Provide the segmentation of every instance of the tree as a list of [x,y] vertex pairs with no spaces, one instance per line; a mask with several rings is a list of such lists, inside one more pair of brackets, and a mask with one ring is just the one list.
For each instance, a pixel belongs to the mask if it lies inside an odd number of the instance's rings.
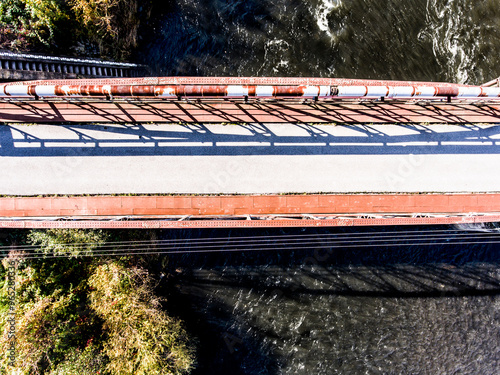
[[55,0],[3,0],[0,4],[0,26],[2,29],[2,35],[0,39],[1,46],[8,47],[15,49],[26,49],[38,42],[48,47],[54,40],[59,24],[70,19],[69,15],[64,11],[61,1]]
[[187,336],[179,321],[169,316],[162,310],[159,297],[155,297],[152,280],[146,270],[138,267],[127,268],[115,262],[109,262],[98,267],[88,281],[92,289],[91,296],[91,307],[104,322],[103,326],[108,335],[108,339],[104,347],[104,351],[109,359],[108,369],[110,373],[118,375],[136,374],[141,375],[180,374],[185,373],[193,367],[193,353],[188,344]]
[[[16,368],[23,374],[44,374],[51,375],[74,374],[186,374],[194,365],[193,352],[179,320],[172,318],[162,309],[161,300],[155,295],[153,279],[145,268],[138,265],[141,261],[127,257],[101,257],[83,256],[99,249],[107,240],[122,241],[135,232],[118,232],[76,229],[52,229],[48,230],[34,230],[25,235],[25,242],[40,247],[35,254],[41,255],[39,259],[28,258],[26,251],[15,251],[18,262],[16,274]],[[0,311],[4,311],[7,306],[6,257],[1,268]],[[0,316],[0,347],[7,347],[9,339],[8,334],[7,313]],[[0,358],[0,374],[10,370],[7,355]],[[49,257],[52,253],[69,256],[57,258]]]
[[128,57],[131,51],[137,44],[137,36],[139,25],[138,14],[138,4],[137,0],[70,0],[73,10],[83,25],[88,28],[88,34],[90,38],[100,46],[101,52],[112,56],[118,59],[123,59]]

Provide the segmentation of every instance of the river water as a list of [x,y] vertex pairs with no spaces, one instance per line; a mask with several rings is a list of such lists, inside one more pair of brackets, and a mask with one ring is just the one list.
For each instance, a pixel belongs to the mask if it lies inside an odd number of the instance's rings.
[[[495,374],[500,372],[500,248],[496,245],[443,245],[423,246],[415,244],[398,247],[387,246],[296,249],[292,247],[273,251],[169,256],[167,281],[162,283],[168,292],[168,307],[186,321],[187,329],[197,341],[199,363],[195,374]],[[500,0],[204,0],[155,1],[152,19],[142,25],[138,61],[149,65],[160,75],[245,76],[306,76],[439,81],[479,84],[500,76],[497,60],[500,53]],[[165,238],[199,239],[274,235],[357,234],[371,230],[374,238],[395,228],[355,228],[351,229],[177,231],[164,233]],[[411,230],[430,230],[423,228],[396,228],[401,233]],[[457,229],[449,227],[433,228],[437,230]]]
[[500,76],[496,58],[500,53],[500,5],[498,0],[377,0],[237,0],[230,1],[214,0],[172,0],[167,2],[156,1],[152,13],[155,17],[142,25],[138,59],[154,68],[158,75],[251,76],[305,76],[439,81],[480,84]]
[[[247,251],[201,254],[169,255],[164,283],[169,310],[183,319],[190,333],[197,340],[199,365],[194,374],[497,374],[500,368],[500,244],[470,244],[481,236],[495,234],[500,241],[498,229],[444,227],[415,227],[246,230],[208,230],[164,232],[163,238],[187,240],[191,250],[207,246],[214,250],[251,249]],[[468,235],[477,236],[458,246],[441,237],[444,233],[447,239]],[[301,236],[310,243],[308,250],[301,248],[287,236]],[[384,238],[401,239],[402,247],[378,243]],[[419,245],[415,238],[423,238],[434,245]],[[251,241],[260,241],[258,246],[246,245]],[[278,249],[268,251],[269,243]],[[270,236],[271,240],[263,240],[261,236]],[[340,247],[336,241],[344,239]]]

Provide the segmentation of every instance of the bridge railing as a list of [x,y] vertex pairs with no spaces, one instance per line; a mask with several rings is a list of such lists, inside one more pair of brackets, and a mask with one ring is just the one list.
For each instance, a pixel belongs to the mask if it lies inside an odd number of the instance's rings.
[[310,98],[315,100],[322,99],[401,99],[405,100],[412,99],[459,99],[471,100],[484,99],[489,100],[500,99],[500,87],[461,86],[451,84],[447,86],[417,85],[396,86],[392,85],[220,85],[174,84],[167,85],[105,84],[94,82],[95,84],[76,85],[60,84],[7,84],[0,86],[0,97],[16,97],[29,96],[37,98],[78,96],[83,97],[89,96],[114,97],[157,97],[177,99],[188,98],[243,98],[247,100],[251,98]]

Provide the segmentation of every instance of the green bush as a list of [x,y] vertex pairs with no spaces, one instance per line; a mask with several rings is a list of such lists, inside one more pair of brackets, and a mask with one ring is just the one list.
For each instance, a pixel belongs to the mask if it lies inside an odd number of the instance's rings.
[[137,46],[137,35],[139,26],[138,13],[138,0],[69,0],[73,10],[82,25],[87,29],[89,39],[98,44],[102,54],[108,55],[116,59],[125,59],[130,56],[131,50]]
[[48,375],[85,375],[106,374],[105,367],[107,363],[107,359],[100,351],[100,350],[93,345],[89,345],[84,350],[77,349],[68,354],[65,360],[58,365],[56,369],[52,370]]
[[3,32],[0,41],[2,47],[9,47],[13,49],[26,49],[39,42],[47,47],[54,42],[54,37],[59,24],[71,17],[64,10],[62,6],[63,2],[56,0],[2,0],[0,3],[0,26]]
[[152,281],[145,270],[137,267],[127,268],[119,264],[112,262],[99,266],[88,281],[93,290],[91,294],[91,306],[104,322],[104,328],[109,338],[105,345],[104,351],[110,361],[107,367],[110,373],[118,375],[133,374],[139,375],[180,374],[185,373],[193,367],[193,354],[187,343],[187,336],[179,321],[168,316],[161,308],[160,299],[154,295]]
[[[87,278],[95,267],[92,258],[73,259],[58,258],[45,260],[41,259],[24,259],[22,253],[16,255],[18,260],[18,268],[16,274],[16,367],[23,374],[44,374],[57,368],[58,364],[67,360],[68,355],[78,350],[84,350],[89,343],[102,341],[101,332],[102,322],[89,307]],[[41,252],[60,251],[63,244],[75,245],[71,241],[87,242],[86,248],[92,247],[96,243],[102,243],[105,236],[97,231],[47,230],[49,231],[32,231],[24,237],[33,244],[42,245]],[[8,338],[7,333],[6,315],[1,315],[0,322],[2,333],[0,340],[0,347],[6,347]],[[0,372],[8,369],[8,360],[4,355],[0,360]],[[3,285],[0,295],[5,298],[8,289]],[[73,254],[80,250],[70,248]]]
[[[139,23],[137,0],[0,0],[0,48],[22,51],[35,51],[49,53],[56,53],[86,55],[94,55],[97,49],[99,56],[122,60],[128,58],[136,46]],[[142,7],[150,7],[150,3],[146,2]]]
[[[34,230],[24,237],[28,242],[42,247],[37,254],[50,253],[70,253],[72,258],[24,259],[22,253],[16,254],[19,264],[16,275],[16,368],[20,374],[45,374],[50,375],[75,374],[181,374],[189,372],[194,363],[193,352],[181,323],[163,311],[160,298],[155,295],[153,280],[146,269],[137,265],[139,261],[130,257],[115,258],[81,257],[81,251],[93,251],[110,238],[114,240],[127,239],[130,233],[106,232],[95,230],[82,230],[54,229],[50,230]],[[7,308],[6,264],[4,260],[0,273],[2,280],[0,292],[1,309]],[[0,347],[8,347],[7,313],[0,316]],[[0,373],[9,373],[8,359],[5,355],[0,358]]]
[[70,229],[49,229],[45,230],[34,230],[29,233],[28,238],[32,244],[39,245],[41,249],[44,253],[65,254],[70,254],[73,256],[77,256],[83,253],[93,251],[103,244],[104,244],[108,237],[106,233],[100,230]]

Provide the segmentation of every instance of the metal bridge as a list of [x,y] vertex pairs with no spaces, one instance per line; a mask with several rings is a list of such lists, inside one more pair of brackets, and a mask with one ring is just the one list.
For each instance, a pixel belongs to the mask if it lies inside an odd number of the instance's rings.
[[[44,227],[169,228],[440,224],[500,221],[500,175],[496,172],[500,157],[500,88],[496,79],[481,87],[444,83],[305,78],[268,78],[150,77],[146,78],[89,79],[16,82],[0,86],[0,119],[6,126],[0,133],[0,152],[4,178],[0,183],[0,194],[9,195],[0,199],[0,227]],[[28,197],[41,194],[47,197]]]

